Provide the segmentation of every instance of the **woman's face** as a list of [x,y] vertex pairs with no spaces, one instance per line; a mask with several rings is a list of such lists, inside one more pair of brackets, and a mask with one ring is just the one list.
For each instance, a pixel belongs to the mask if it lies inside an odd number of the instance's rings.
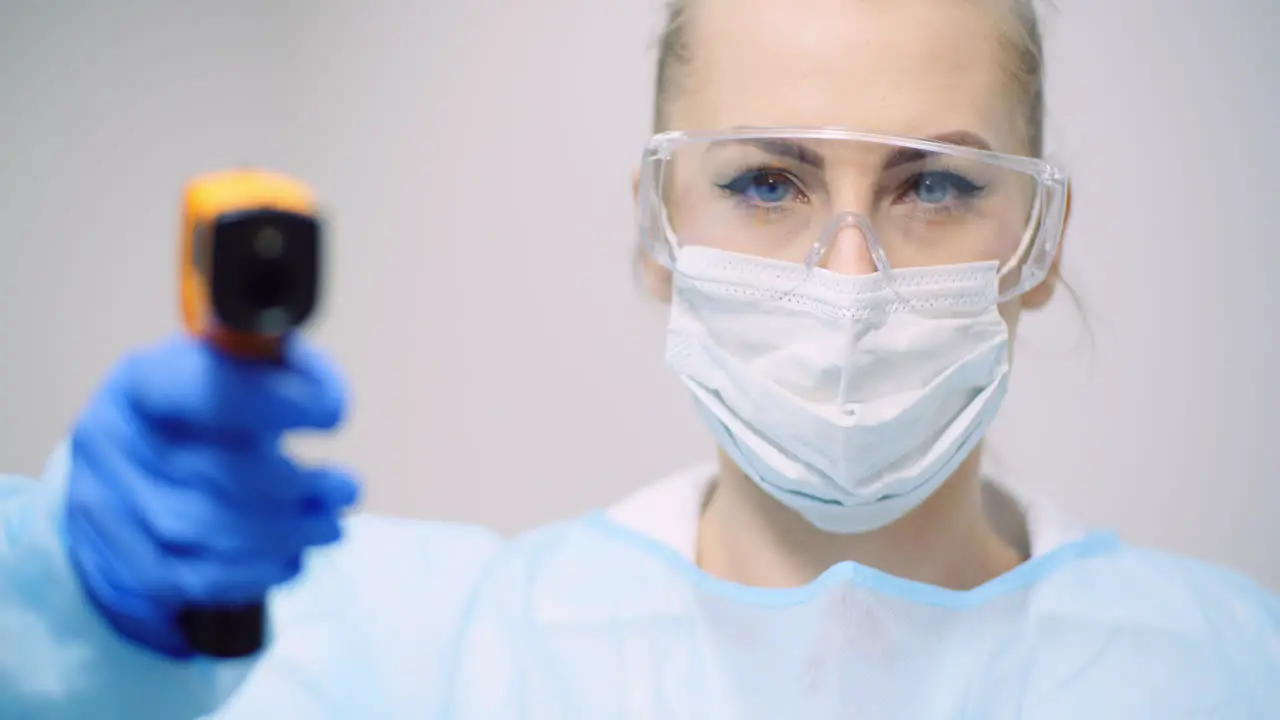
[[[888,135],[934,138],[1015,154],[1025,154],[1024,108],[1020,106],[1009,70],[1012,50],[1002,35],[1002,13],[1009,12],[998,0],[695,0],[688,22],[689,65],[679,69],[667,110],[670,130],[708,130],[770,126],[828,126]],[[850,273],[874,272],[861,233],[855,230],[838,235],[823,261],[829,270]],[[877,159],[855,152],[828,160],[827,173],[841,172],[849,188],[873,184]],[[1019,302],[1014,300],[1001,310],[1013,330]],[[1001,233],[1021,233],[1021,227],[992,230]],[[671,198],[676,212],[682,200]]]

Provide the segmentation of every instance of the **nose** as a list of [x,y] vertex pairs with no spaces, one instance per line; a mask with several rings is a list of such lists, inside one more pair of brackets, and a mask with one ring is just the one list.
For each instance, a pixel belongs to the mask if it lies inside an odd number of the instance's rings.
[[868,231],[864,224],[853,218],[846,217],[840,220],[828,233],[829,240],[819,265],[830,271],[846,275],[865,275],[874,273],[878,270],[872,251],[872,240],[866,235]]

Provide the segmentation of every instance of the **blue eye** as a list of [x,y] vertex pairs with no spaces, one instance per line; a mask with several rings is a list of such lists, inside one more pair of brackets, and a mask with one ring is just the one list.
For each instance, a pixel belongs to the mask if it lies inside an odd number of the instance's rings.
[[979,193],[983,188],[956,173],[944,171],[931,171],[921,173],[908,183],[907,192],[920,202],[927,205],[937,205],[950,201],[970,199]]
[[794,198],[803,200],[803,195],[794,180],[788,175],[782,172],[765,170],[756,170],[741,174],[728,183],[718,186],[723,190],[733,195],[766,205],[775,205]]

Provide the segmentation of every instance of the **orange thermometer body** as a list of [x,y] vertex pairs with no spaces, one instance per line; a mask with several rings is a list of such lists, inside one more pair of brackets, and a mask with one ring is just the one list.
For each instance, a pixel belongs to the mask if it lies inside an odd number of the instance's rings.
[[[204,174],[191,180],[185,190],[180,243],[180,301],[183,321],[187,331],[226,353],[248,361],[280,363],[284,338],[311,318],[319,300],[321,263],[321,226],[309,188],[288,176],[256,169],[241,169]],[[256,653],[263,643],[264,607],[261,601],[237,606],[185,608],[178,620],[193,651],[215,657],[240,657]]]

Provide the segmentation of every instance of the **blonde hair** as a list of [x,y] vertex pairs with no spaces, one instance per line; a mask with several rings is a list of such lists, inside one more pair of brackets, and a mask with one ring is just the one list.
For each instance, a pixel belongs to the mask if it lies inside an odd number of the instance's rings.
[[[1038,14],[1033,0],[998,0],[1008,6],[1008,13],[1002,13],[1001,38],[1009,53],[1008,74],[1018,102],[1023,108],[1023,121],[1027,154],[1040,158],[1044,151],[1044,89],[1043,46]],[[677,89],[681,71],[689,64],[691,59],[687,28],[693,0],[668,0],[665,25],[660,37],[653,122],[655,133],[669,129],[668,107]]]

